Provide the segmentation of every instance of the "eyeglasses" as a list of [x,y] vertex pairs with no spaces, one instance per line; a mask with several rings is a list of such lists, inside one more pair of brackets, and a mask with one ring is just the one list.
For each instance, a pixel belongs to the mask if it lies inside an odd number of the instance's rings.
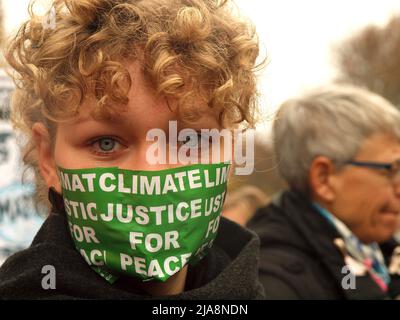
[[365,161],[349,161],[345,162],[345,164],[350,165],[361,167],[365,167],[375,169],[381,169],[386,170],[390,177],[391,178],[393,179],[400,176],[400,159],[390,163],[373,162]]

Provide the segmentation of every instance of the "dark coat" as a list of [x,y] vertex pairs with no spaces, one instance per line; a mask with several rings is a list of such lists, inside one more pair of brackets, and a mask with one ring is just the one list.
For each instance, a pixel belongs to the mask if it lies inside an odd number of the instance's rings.
[[[396,297],[400,294],[400,284],[399,275],[391,275],[392,280],[389,294],[384,293],[368,274],[355,277],[356,289],[344,289],[341,282],[348,283],[344,277],[350,273],[343,270],[345,265],[343,253],[334,245],[334,239],[341,237],[333,226],[318,212],[314,208],[304,195],[293,191],[286,191],[278,197],[269,205],[260,209],[249,223],[249,228],[254,230],[261,238],[260,269],[260,279],[264,286],[267,299],[380,299]],[[382,251],[388,264],[391,262],[391,256],[397,243],[389,242],[382,246]]]
[[[123,279],[118,280],[115,284],[111,285],[92,270],[75,248],[67,227],[65,212],[53,212],[46,220],[29,248],[13,255],[0,267],[0,299],[150,299],[150,296]],[[189,266],[186,284],[186,292],[169,298],[173,299],[263,299],[263,288],[258,278],[259,240],[255,234],[228,220],[221,219],[219,232],[212,248],[206,257],[194,267]],[[56,274],[56,290],[49,289],[44,290],[41,283],[44,276],[41,269],[47,265],[55,266]]]

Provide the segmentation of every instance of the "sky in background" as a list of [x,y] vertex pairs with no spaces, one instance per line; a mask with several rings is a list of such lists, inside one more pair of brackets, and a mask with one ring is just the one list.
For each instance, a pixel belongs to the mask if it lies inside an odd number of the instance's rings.
[[[261,95],[261,107],[266,120],[265,124],[258,126],[260,130],[268,129],[270,125],[270,120],[278,105],[291,96],[299,94],[305,89],[329,83],[335,76],[334,60],[331,53],[333,46],[337,45],[340,41],[369,24],[384,25],[391,16],[400,13],[400,0],[235,0],[244,15],[251,19],[256,26],[261,42],[263,52],[267,54],[269,63],[263,73],[260,80]],[[5,11],[5,25],[8,33],[14,32],[19,24],[27,17],[27,5],[30,0],[2,0]]]

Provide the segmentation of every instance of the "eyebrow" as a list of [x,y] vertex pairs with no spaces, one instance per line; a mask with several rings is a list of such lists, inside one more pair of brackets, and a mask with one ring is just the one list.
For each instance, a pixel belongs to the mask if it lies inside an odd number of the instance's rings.
[[76,125],[87,122],[93,122],[111,124],[127,124],[127,120],[126,122],[127,117],[120,114],[116,114],[111,117],[103,116],[105,117],[102,116],[98,118],[94,118],[92,115],[86,116],[71,123],[71,124]]

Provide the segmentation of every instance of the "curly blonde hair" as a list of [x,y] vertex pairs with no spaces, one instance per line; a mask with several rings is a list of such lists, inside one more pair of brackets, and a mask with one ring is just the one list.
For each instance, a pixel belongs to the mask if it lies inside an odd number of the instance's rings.
[[259,51],[258,39],[253,26],[233,13],[231,0],[52,0],[52,11],[56,22],[52,28],[46,27],[41,16],[35,15],[33,11],[34,1],[29,5],[30,19],[24,23],[9,44],[5,58],[15,71],[13,77],[17,87],[12,101],[12,119],[15,127],[28,137],[23,148],[23,159],[26,165],[34,169],[36,178],[37,204],[46,200],[46,188],[38,170],[38,161],[31,130],[34,123],[43,122],[52,134],[56,128],[56,123],[77,115],[84,98],[93,97],[97,103],[94,111],[94,115],[109,116],[124,109],[128,102],[127,94],[131,86],[131,78],[123,63],[129,61],[140,61],[144,77],[157,94],[177,100],[180,114],[189,121],[198,118],[198,111],[188,101],[201,97],[219,114],[219,121],[225,128],[240,123],[250,126],[254,126],[257,96],[256,72],[263,63],[255,64]]

